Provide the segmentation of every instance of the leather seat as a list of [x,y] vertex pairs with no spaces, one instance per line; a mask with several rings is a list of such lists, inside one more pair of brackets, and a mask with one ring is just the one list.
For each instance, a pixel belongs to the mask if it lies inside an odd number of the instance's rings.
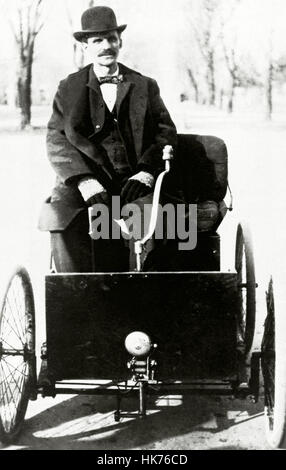
[[223,140],[214,136],[204,136],[188,134],[178,134],[178,145],[175,163],[176,167],[175,170],[179,177],[184,199],[189,204],[197,204],[197,217],[198,231],[203,232],[212,231],[216,230],[226,214],[227,208],[223,200],[227,192],[228,178],[228,157],[226,145]]

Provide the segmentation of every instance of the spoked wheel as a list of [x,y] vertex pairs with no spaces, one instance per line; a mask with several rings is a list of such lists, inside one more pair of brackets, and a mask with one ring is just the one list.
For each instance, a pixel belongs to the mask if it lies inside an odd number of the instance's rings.
[[286,448],[286,351],[285,330],[279,331],[277,323],[277,317],[275,318],[274,292],[272,279],[271,278],[266,295],[267,309],[267,315],[264,327],[264,333],[261,350],[261,364],[264,382],[265,409],[266,427],[267,440],[272,447],[277,448]]
[[254,260],[251,236],[248,228],[240,224],[238,226],[236,239],[235,266],[238,276],[238,306],[237,329],[237,338],[238,342],[243,344],[245,354],[248,354],[252,346],[253,342],[255,328],[256,306],[256,288]]
[[35,343],[35,317],[33,293],[30,279],[27,272],[24,268],[20,267],[15,270],[8,283],[3,299],[0,312],[0,441],[7,443],[11,443],[16,438],[20,431],[25,415],[29,399],[35,398],[36,374]]

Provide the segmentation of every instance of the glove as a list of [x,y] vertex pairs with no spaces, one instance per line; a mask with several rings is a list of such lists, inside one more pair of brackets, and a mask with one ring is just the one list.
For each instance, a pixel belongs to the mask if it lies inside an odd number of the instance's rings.
[[90,207],[96,204],[103,204],[108,205],[109,201],[109,197],[107,192],[103,186],[94,178],[90,177],[86,177],[81,180],[78,184],[78,188],[80,192],[88,207]]
[[149,172],[142,171],[128,179],[121,192],[121,196],[125,203],[129,203],[133,201],[150,193],[154,185],[154,178]]

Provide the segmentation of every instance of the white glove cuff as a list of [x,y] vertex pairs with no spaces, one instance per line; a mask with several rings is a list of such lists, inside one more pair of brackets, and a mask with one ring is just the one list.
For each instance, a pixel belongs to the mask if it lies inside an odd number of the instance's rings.
[[78,184],[78,188],[81,193],[84,200],[86,201],[92,197],[102,192],[106,192],[105,188],[94,178],[88,177],[86,177],[81,180]]
[[154,177],[150,173],[143,171],[141,171],[130,178],[130,180],[134,180],[138,181],[143,184],[151,188],[153,187],[154,183]]

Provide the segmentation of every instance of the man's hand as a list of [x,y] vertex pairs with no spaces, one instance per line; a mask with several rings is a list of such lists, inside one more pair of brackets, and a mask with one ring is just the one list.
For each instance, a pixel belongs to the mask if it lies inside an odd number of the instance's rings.
[[90,207],[96,204],[102,204],[109,205],[109,197],[107,192],[103,186],[94,178],[90,177],[86,177],[81,180],[78,184],[78,188],[80,191],[88,207]]
[[121,192],[121,197],[125,203],[129,203],[141,197],[143,197],[151,192],[154,185],[154,178],[149,172],[142,171],[128,179]]

